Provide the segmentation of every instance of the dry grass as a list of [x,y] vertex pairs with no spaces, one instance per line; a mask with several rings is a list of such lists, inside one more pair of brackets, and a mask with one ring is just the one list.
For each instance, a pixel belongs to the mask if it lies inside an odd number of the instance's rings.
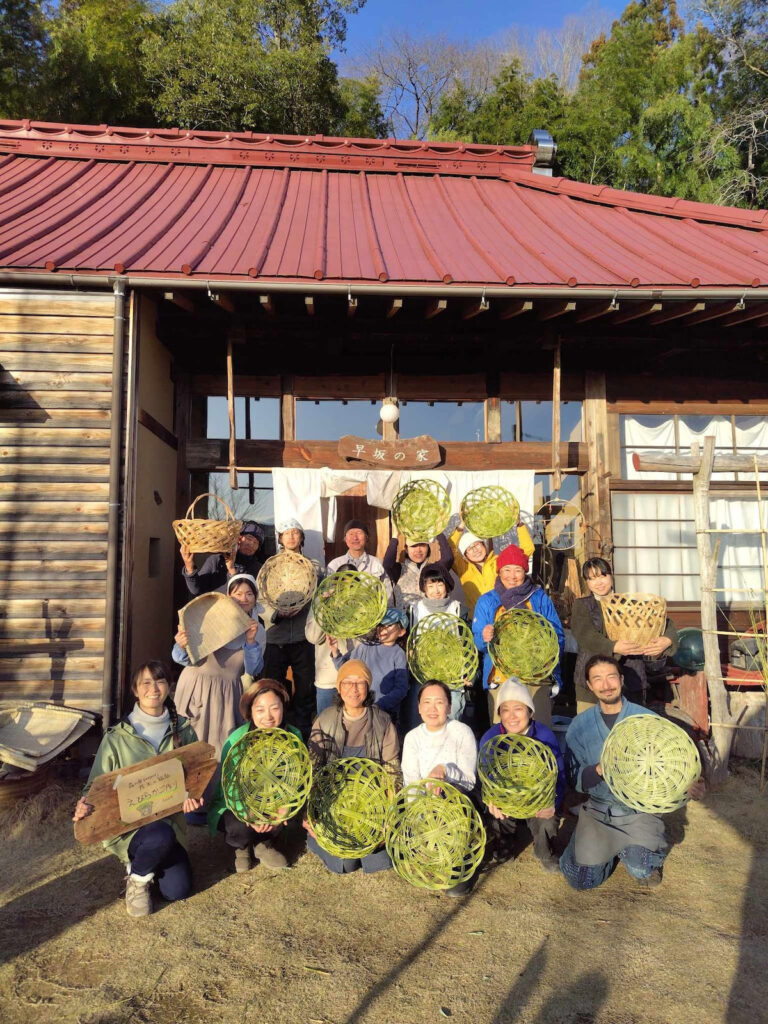
[[764,966],[768,943],[768,799],[758,797],[754,767],[740,765],[726,788],[670,818],[669,830],[674,843],[661,889],[643,890],[621,869],[596,893],[575,894],[561,878],[543,875],[527,849],[517,861],[486,872],[471,895],[457,901],[409,888],[394,875],[334,877],[306,854],[289,874],[256,869],[244,877],[229,874],[230,857],[222,842],[194,829],[190,842],[199,891],[181,905],[163,905],[150,919],[128,920],[120,899],[121,868],[115,859],[73,843],[67,805],[39,810],[4,831],[0,852],[0,954],[0,1019],[6,1024],[161,1024],[227,1022],[234,1024],[424,1024],[446,1020],[476,1024],[752,1024],[765,1018],[768,988]]

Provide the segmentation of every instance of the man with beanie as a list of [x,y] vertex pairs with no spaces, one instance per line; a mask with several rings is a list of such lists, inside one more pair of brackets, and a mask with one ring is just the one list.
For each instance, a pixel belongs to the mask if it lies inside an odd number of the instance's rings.
[[[533,611],[547,619],[553,627],[558,638],[561,658],[564,649],[565,639],[564,632],[555,608],[548,595],[534,583],[528,574],[528,558],[522,549],[515,545],[509,545],[497,557],[497,577],[492,590],[480,597],[476,604],[472,627],[473,634],[477,648],[483,656],[483,685],[489,694],[489,714],[493,723],[499,720],[494,694],[500,683],[488,651],[488,646],[494,635],[494,623],[497,617],[509,609],[525,609]],[[526,683],[536,709],[536,719],[546,726],[551,726],[551,709],[550,688],[548,684]],[[561,685],[559,662],[552,674],[555,684],[552,690],[553,694],[558,693]]]
[[244,520],[237,546],[227,554],[211,554],[203,563],[199,570],[195,568],[194,556],[186,545],[181,545],[180,551],[184,566],[182,574],[190,594],[194,597],[223,588],[228,579],[237,574],[247,574],[256,577],[263,563],[261,550],[264,542],[264,530],[254,521]]

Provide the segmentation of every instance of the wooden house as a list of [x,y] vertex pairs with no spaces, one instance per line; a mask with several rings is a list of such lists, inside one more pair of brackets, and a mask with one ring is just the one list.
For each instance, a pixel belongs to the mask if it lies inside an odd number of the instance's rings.
[[[722,449],[765,453],[767,440],[768,214],[629,193],[551,177],[552,148],[542,134],[528,146],[512,147],[70,126],[24,122],[0,123],[0,697],[52,698],[103,713],[105,725],[119,712],[128,668],[139,659],[167,655],[174,627],[180,564],[170,524],[195,497],[239,472],[238,500],[268,522],[272,468],[348,468],[337,442],[345,434],[375,437],[379,404],[387,395],[400,401],[400,423],[379,425],[383,439],[434,433],[446,470],[517,469],[535,472],[539,497],[561,494],[582,503],[588,551],[613,557],[618,587],[664,593],[679,623],[696,621],[698,592],[689,477],[636,478],[629,458],[634,449],[675,451],[714,429]],[[734,475],[715,484],[719,517],[738,517],[755,480]],[[758,577],[759,553],[747,544],[735,551],[725,586],[750,587]],[[389,538],[388,515],[371,511],[354,488],[340,510],[372,515],[379,546]]]

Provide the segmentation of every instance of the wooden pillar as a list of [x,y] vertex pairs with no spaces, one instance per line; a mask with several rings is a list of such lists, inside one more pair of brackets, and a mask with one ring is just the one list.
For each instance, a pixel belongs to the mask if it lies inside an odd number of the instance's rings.
[[610,470],[608,444],[608,424],[605,374],[597,371],[585,371],[585,397],[583,405],[583,418],[584,440],[587,445],[589,464],[587,473],[582,482],[582,507],[588,529],[586,548],[586,555],[610,555],[613,550],[610,501]]
[[[392,423],[388,423],[384,421],[380,421],[382,430],[381,431],[382,439],[386,441],[394,441],[398,440],[400,435],[399,424],[399,419]],[[390,375],[390,387],[391,395],[386,397],[396,398],[397,392],[397,376],[392,372]]]
[[560,455],[561,417],[561,342],[559,337],[555,344],[553,362],[552,418],[552,439],[553,491],[558,492],[562,484]]
[[281,406],[280,439],[286,441],[294,441],[296,437],[296,412],[293,376],[281,376]]
[[498,373],[488,373],[486,386],[487,394],[484,404],[485,441],[491,443],[500,443],[502,439],[502,433],[500,399],[500,381]]
[[232,340],[228,337],[227,344],[227,359],[226,363],[227,375],[227,394],[229,429],[229,445],[228,454],[230,487],[233,491],[237,489],[238,483],[236,465],[236,435],[235,418],[233,361]]

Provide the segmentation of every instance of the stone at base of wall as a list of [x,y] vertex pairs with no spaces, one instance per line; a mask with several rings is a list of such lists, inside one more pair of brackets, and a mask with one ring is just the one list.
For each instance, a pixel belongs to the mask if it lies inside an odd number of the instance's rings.
[[[766,697],[763,691],[751,691],[749,692],[731,692],[730,697],[730,705],[732,714],[739,719],[739,724],[759,727],[766,725]],[[735,730],[732,752],[734,756],[749,758],[760,758],[762,754],[764,734],[756,729]]]

